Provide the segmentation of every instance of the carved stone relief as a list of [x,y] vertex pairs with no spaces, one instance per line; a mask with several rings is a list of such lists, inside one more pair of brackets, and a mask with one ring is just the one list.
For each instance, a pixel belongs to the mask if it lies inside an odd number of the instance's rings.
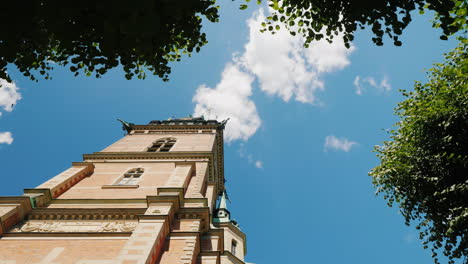
[[129,222],[121,221],[106,222],[94,221],[45,221],[27,220],[29,221],[22,222],[15,226],[10,232],[16,233],[21,232],[130,232],[134,231],[137,225],[136,221]]

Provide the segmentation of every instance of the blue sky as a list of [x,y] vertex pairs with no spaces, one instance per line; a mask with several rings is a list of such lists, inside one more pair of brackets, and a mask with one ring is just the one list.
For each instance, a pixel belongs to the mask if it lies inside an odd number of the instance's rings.
[[70,166],[72,161],[81,161],[81,154],[98,151],[122,137],[123,133],[115,118],[120,118],[134,123],[145,124],[151,120],[202,114],[220,119],[231,118],[226,130],[225,165],[228,191],[232,202],[229,206],[232,214],[248,237],[247,261],[257,263],[317,263],[324,264],[353,263],[360,264],[431,263],[431,251],[422,249],[415,227],[406,227],[396,208],[389,208],[381,197],[376,197],[367,172],[379,162],[371,149],[387,138],[386,131],[397,121],[392,110],[402,98],[397,89],[411,89],[415,80],[425,80],[425,69],[443,58],[442,54],[457,45],[454,40],[440,41],[439,30],[431,28],[430,16],[416,16],[402,37],[403,47],[394,47],[387,38],[383,47],[377,47],[371,41],[370,30],[358,32],[352,48],[346,51],[339,40],[331,46],[319,42],[308,49],[301,48],[301,39],[281,33],[274,36],[258,33],[260,17],[268,11],[252,5],[245,11],[238,10],[239,1],[228,1],[221,6],[221,23],[205,25],[209,43],[199,53],[174,64],[169,83],[150,76],[145,80],[126,81],[120,69],[113,70],[100,79],[73,75],[66,69],[58,68],[53,71],[53,80],[34,83],[23,77],[12,66],[9,71],[15,81],[15,86],[4,85],[0,93],[0,160],[4,185],[0,185],[0,195],[21,195],[24,188],[33,188]]

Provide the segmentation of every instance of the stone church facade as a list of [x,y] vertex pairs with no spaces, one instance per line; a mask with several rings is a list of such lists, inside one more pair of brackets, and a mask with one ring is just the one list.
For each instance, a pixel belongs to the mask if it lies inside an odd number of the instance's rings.
[[122,122],[127,135],[101,151],[83,155],[83,162],[72,162],[71,167],[33,189],[25,189],[22,196],[0,197],[0,264],[28,263],[112,264],[141,264],[150,263],[173,264],[243,264],[246,251],[246,238],[236,222],[230,219],[230,213],[227,208],[224,182],[223,139],[224,122],[199,118],[183,118],[161,121],[152,121],[147,125],[138,125]]

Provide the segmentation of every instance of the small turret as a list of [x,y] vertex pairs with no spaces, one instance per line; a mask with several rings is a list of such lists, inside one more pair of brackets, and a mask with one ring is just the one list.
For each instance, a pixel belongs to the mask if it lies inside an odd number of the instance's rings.
[[228,209],[227,208],[227,202],[226,191],[223,191],[219,204],[216,210],[214,215],[213,222],[218,223],[227,223],[231,221],[230,218],[230,213]]

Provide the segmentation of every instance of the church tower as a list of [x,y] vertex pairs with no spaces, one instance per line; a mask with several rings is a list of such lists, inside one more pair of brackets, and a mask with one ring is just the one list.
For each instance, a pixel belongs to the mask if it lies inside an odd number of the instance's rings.
[[246,238],[227,208],[227,196],[224,184],[223,137],[224,122],[191,117],[187,118],[151,121],[148,125],[137,125],[121,121],[128,135],[101,151],[83,155],[83,162],[72,162],[71,167],[35,188],[25,190],[22,196],[0,197],[0,263],[17,264],[24,263],[117,264],[178,264],[243,264],[246,251]]

